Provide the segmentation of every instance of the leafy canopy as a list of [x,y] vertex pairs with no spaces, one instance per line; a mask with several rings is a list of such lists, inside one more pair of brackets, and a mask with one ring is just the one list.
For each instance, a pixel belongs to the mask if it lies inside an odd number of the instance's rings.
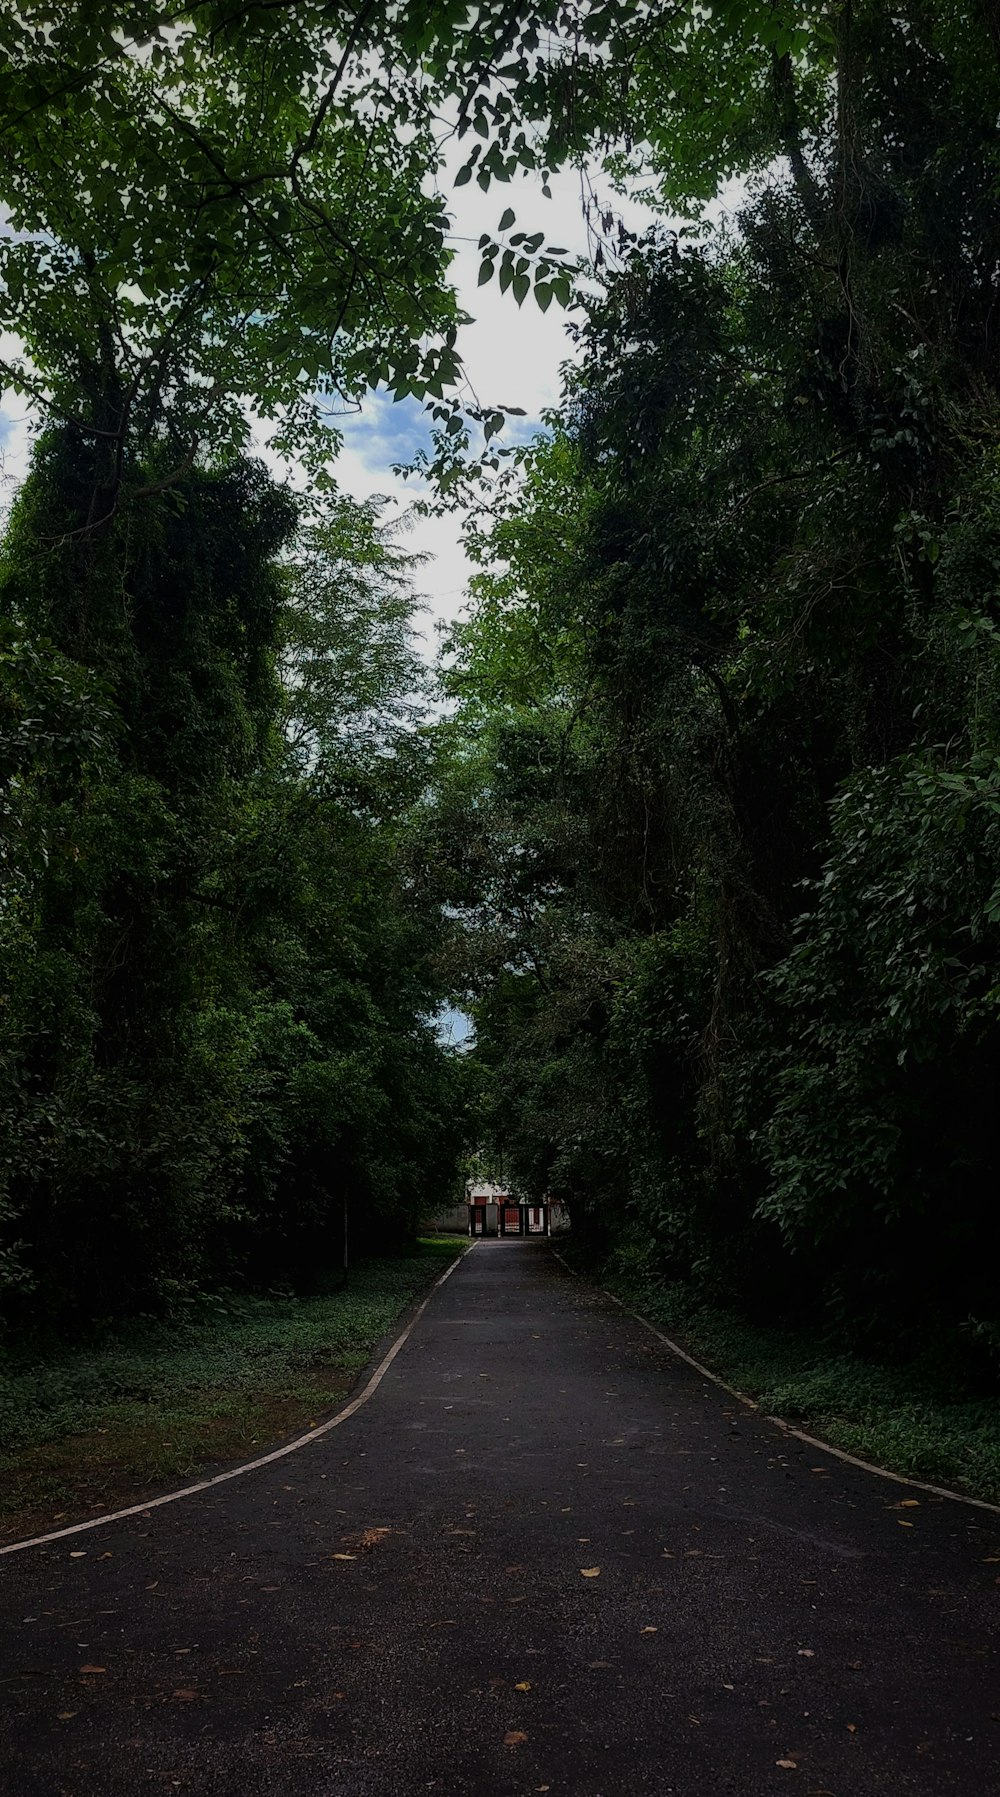
[[[405,0],[303,0],[277,5],[137,0],[129,7],[53,0],[6,9],[0,22],[2,328],[15,345],[2,369],[8,386],[79,420],[114,446],[167,433],[181,468],[206,445],[223,456],[247,441],[251,411],[270,422],[282,448],[321,464],[330,450],[329,420],[374,384],[430,400],[443,427],[456,432],[459,309],[447,276],[452,253],[445,196],[454,139],[465,152],[454,183],[505,184],[586,158],[652,145],[674,201],[704,197],[737,166],[768,159],[783,140],[793,62],[804,77],[798,111],[814,109],[832,53],[824,10],[813,4],[666,5],[666,0],[536,0],[532,3]],[[499,224],[481,235],[481,282],[494,275],[520,305],[531,290],[541,306],[569,301],[571,270],[562,251],[516,229],[516,207],[505,206]]]

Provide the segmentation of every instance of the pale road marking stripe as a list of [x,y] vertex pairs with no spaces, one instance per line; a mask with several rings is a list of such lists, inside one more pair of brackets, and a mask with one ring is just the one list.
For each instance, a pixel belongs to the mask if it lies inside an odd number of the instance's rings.
[[0,1547],[0,1557],[92,1530],[133,1516],[140,1515],[227,1482],[275,1462],[314,1442],[345,1422],[366,1404],[375,1392],[437,1291],[477,1244],[472,1241],[436,1281],[408,1324],[392,1345],[360,1393],[331,1419],[281,1447],[251,1461],[170,1493],[69,1527]]
[[[691,1356],[678,1344],[644,1318],[633,1311],[613,1293],[602,1287],[596,1288],[698,1373],[787,1435],[856,1468],[884,1479],[943,1498],[1000,1515],[1000,1506],[953,1490],[898,1474],[853,1455],[846,1451],[793,1427],[782,1418],[762,1413],[759,1404],[746,1394],[729,1384]],[[578,1278],[578,1274],[557,1250],[552,1250],[571,1277]]]

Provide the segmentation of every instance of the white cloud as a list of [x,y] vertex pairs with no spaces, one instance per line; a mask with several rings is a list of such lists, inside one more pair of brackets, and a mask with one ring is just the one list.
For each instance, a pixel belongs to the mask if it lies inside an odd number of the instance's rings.
[[[481,258],[477,246],[482,231],[495,231],[504,208],[510,204],[517,214],[517,229],[544,230],[548,240],[575,253],[585,247],[578,188],[570,177],[556,177],[551,202],[542,197],[538,181],[492,187],[486,195],[473,182],[449,197],[456,251],[451,273],[463,308],[475,321],[461,328],[458,345],[475,399],[483,405],[522,406],[529,424],[538,424],[544,410],[558,402],[560,365],[570,353],[565,314],[556,304],[543,314],[531,296],[519,310],[510,291],[501,295],[496,279],[482,288],[477,285]],[[392,402],[377,395],[367,402],[362,415],[341,420],[345,442],[336,464],[337,485],[359,499],[377,492],[390,496],[403,513],[424,493],[419,483],[392,475],[392,463],[404,459]],[[424,622],[424,651],[433,660],[437,645],[436,624],[452,622],[462,609],[471,568],[462,546],[460,518],[416,517],[406,545],[430,558],[417,579],[429,609]]]
[[[584,188],[579,173],[568,170],[551,178],[551,199],[544,197],[537,174],[509,184],[495,184],[484,194],[474,182],[447,194],[456,254],[451,273],[462,307],[474,320],[459,331],[459,348],[476,400],[482,404],[523,407],[528,427],[540,424],[543,412],[557,404],[561,393],[560,368],[574,353],[566,332],[567,314],[555,303],[544,314],[530,295],[519,309],[510,291],[501,295],[496,277],[480,288],[478,281],[481,258],[477,240],[484,231],[496,236],[500,218],[508,206],[516,213],[515,231],[544,232],[546,243],[562,247],[572,257],[587,253],[588,243],[583,208]],[[365,498],[376,492],[391,495],[402,511],[422,494],[418,485],[392,475],[391,464],[405,458],[391,401],[374,396],[359,416],[341,420],[345,443],[336,465],[337,483],[354,497]],[[461,610],[471,569],[462,547],[460,519],[428,517],[416,519],[408,544],[431,558],[417,583],[428,601],[433,620],[451,622]],[[618,201],[614,208],[630,229],[643,230],[653,217],[646,209]],[[427,650],[434,654],[434,631],[425,632]]]
[[407,527],[401,546],[428,560],[415,574],[415,587],[426,602],[427,612],[419,622],[423,651],[429,661],[435,659],[437,651],[436,624],[453,622],[463,605],[470,567],[462,545],[459,521],[452,516],[417,516],[412,508],[427,490],[418,483],[392,474],[390,466],[399,454],[390,437],[372,433],[366,442],[364,455],[354,448],[348,439],[336,463],[337,486],[354,497],[364,499],[379,493],[389,501],[384,514],[387,523],[396,518],[405,519]]

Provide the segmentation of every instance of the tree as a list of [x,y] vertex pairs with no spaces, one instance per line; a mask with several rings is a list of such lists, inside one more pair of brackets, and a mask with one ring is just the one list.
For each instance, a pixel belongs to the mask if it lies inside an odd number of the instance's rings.
[[415,639],[412,581],[422,562],[400,545],[406,519],[391,528],[381,521],[379,502],[338,501],[325,504],[321,518],[304,522],[287,569],[288,595],[283,614],[279,667],[283,685],[288,747],[296,768],[328,789],[349,790],[363,803],[362,785],[377,808],[379,791],[390,809],[412,795],[426,752],[417,729],[429,697],[429,676]]
[[[936,7],[896,14],[877,6],[840,9],[828,40],[792,49],[802,132],[748,194],[735,227],[652,233],[587,303],[579,364],[551,434],[528,455],[522,493],[480,539],[487,569],[445,679],[461,707],[442,817],[461,874],[469,840],[494,832],[487,914],[467,906],[466,953],[497,1114],[526,1183],[567,1190],[577,1219],[620,1248],[639,1246],[658,1276],[681,1276],[767,1314],[827,1314],[861,1338],[898,1333],[918,1348],[937,1327],[957,1354],[970,1315],[980,1341],[995,1340],[995,1311],[978,1270],[996,1255],[994,1136],[984,1095],[995,1081],[995,823],[996,215],[981,199],[995,181],[997,74],[983,16],[963,12],[969,33],[952,34]],[[781,71],[747,40],[759,90]]]
[[[157,488],[155,466],[133,467],[114,516],[95,534],[65,529],[91,479],[92,444],[71,426],[43,438],[2,546],[0,596],[4,626],[2,759],[5,875],[0,942],[9,982],[0,1014],[0,1309],[9,1321],[72,1328],[139,1308],[162,1308],[213,1282],[309,1283],[335,1258],[345,1201],[357,1246],[406,1242],[457,1154],[454,1059],[437,1045],[431,1020],[440,999],[431,961],[440,919],[409,885],[399,843],[421,756],[411,656],[405,645],[405,566],[377,532],[370,509],[339,505],[335,523],[297,542],[300,506],[257,465],[240,461]],[[340,611],[330,599],[349,576],[351,605]]]
[[[446,433],[460,430],[455,296],[448,287],[448,211],[440,189],[449,138],[473,143],[454,180],[490,187],[560,166],[648,141],[674,204],[709,196],[733,170],[763,166],[784,148],[805,194],[818,191],[808,155],[835,76],[844,159],[857,43],[879,28],[880,9],[826,8],[752,1],[710,10],[658,0],[548,0],[511,8],[507,0],[439,4],[313,0],[270,7],[222,0],[144,0],[128,8],[50,0],[9,12],[0,26],[5,136],[10,147],[0,179],[7,223],[0,248],[4,328],[24,345],[6,364],[7,383],[80,423],[105,450],[90,522],[113,502],[126,449],[166,437],[171,453],[158,478],[174,478],[206,448],[222,456],[246,444],[251,413],[275,426],[278,443],[322,473],[332,441],[328,417],[374,384],[427,398]],[[494,272],[520,305],[532,288],[542,306],[570,297],[565,254],[515,229],[515,208],[506,205],[496,231],[483,233],[481,280]],[[593,206],[595,239],[615,234],[613,217]],[[987,24],[967,9],[963,22],[988,50]],[[960,65],[967,93],[977,63],[968,55]],[[504,415],[487,406],[488,431]]]
[[42,394],[61,416],[72,417],[100,447],[104,489],[115,493],[124,455],[166,437],[171,451],[159,478],[176,478],[206,446],[217,456],[246,444],[251,414],[280,423],[279,439],[285,448],[316,451],[318,419],[379,377],[404,392],[409,377],[434,384],[454,378],[455,301],[446,288],[445,214],[440,200],[420,188],[431,153],[425,118],[411,118],[404,75],[392,115],[383,114],[384,77],[366,66],[366,46],[355,29],[340,48],[330,40],[329,9],[316,5],[280,9],[277,21],[263,8],[141,6],[125,24],[119,8],[81,9],[63,4],[9,15],[4,25],[7,129],[18,155],[6,158],[0,192],[9,216],[2,257],[6,297],[3,325],[22,339],[27,356],[8,365],[8,380],[23,393]]

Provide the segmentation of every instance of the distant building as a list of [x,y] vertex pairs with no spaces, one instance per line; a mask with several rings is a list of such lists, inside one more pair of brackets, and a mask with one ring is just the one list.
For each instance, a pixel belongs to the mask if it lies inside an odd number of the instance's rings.
[[468,1233],[473,1236],[544,1236],[549,1234],[549,1207],[547,1201],[531,1204],[524,1201],[503,1185],[487,1181],[468,1180],[466,1187],[466,1198],[468,1209]]

